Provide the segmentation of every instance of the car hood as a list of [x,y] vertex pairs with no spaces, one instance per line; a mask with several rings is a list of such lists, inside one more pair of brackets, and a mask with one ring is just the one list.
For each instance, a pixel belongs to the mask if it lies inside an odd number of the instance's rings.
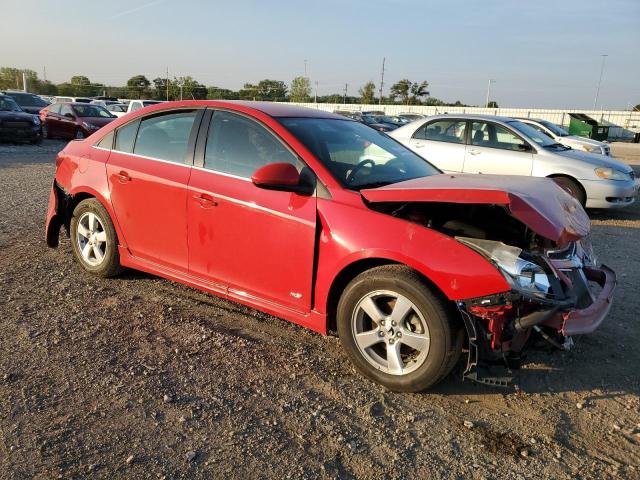
[[101,127],[109,123],[114,120],[115,120],[115,118],[93,117],[81,117],[80,120],[84,122],[92,124]]
[[574,149],[569,150],[553,152],[559,155],[581,161],[588,163],[596,167],[609,167],[627,173],[631,172],[632,168],[628,165],[613,158],[599,154],[590,153]]
[[599,146],[603,146],[604,144],[605,143],[599,141],[588,138],[575,135],[571,135],[567,136],[558,138],[561,140],[570,140],[577,143],[581,144]]
[[27,113],[32,114],[39,114],[40,110],[43,110],[41,109],[46,108],[46,106],[42,107],[34,106],[21,106],[22,110]]
[[489,204],[505,206],[513,216],[539,235],[561,245],[577,240],[587,235],[590,230],[590,220],[579,202],[553,181],[546,178],[516,176],[460,174],[452,175],[442,174],[405,181],[378,188],[360,190],[361,195],[369,202],[434,202],[472,204]]
[[25,112],[5,111],[0,111],[0,120],[5,121],[25,121],[32,122],[33,117],[34,115]]

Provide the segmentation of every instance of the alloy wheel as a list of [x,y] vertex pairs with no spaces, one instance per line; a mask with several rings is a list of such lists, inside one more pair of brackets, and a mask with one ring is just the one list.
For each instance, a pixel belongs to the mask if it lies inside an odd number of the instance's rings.
[[100,218],[94,212],[86,212],[78,219],[76,239],[78,247],[83,261],[94,267],[100,265],[104,260],[108,246],[107,235],[103,224]]
[[430,341],[429,329],[423,316],[415,304],[406,297],[396,292],[385,290],[379,290],[367,294],[358,302],[353,312],[351,324],[353,337],[359,351],[368,362],[377,369],[392,375],[405,375],[419,368],[425,361],[429,353]]

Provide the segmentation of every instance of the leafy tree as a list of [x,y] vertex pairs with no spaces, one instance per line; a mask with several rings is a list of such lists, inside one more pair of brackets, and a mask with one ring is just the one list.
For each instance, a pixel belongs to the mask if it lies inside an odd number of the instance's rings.
[[368,81],[364,86],[359,89],[360,101],[364,104],[370,104],[374,103],[375,99],[375,85],[372,81]]
[[232,90],[222,88],[214,86],[208,88],[207,99],[230,99],[235,100],[239,99],[239,93]]
[[493,101],[489,101],[487,107],[490,108],[499,108],[498,104],[497,102],[492,100]]
[[153,86],[153,95],[154,99],[159,100],[167,100],[167,78],[158,77],[152,80]]
[[127,80],[128,96],[131,98],[137,99],[146,98],[150,97],[150,92],[149,88],[152,83],[143,75],[136,75]]
[[409,101],[412,84],[412,82],[407,79],[403,79],[391,86],[390,91],[391,97],[395,99],[399,99],[401,103],[408,105]]
[[91,83],[88,77],[81,75],[75,75],[71,77],[69,84],[71,84],[72,96],[90,96],[95,93],[95,89]]
[[245,83],[242,89],[240,89],[238,93],[240,99],[245,100],[254,100],[252,101],[258,100],[259,89],[257,85],[249,83]]
[[287,87],[283,81],[264,79],[259,82],[257,86],[257,97],[259,100],[272,101],[283,101],[286,99]]
[[301,103],[305,103],[310,101],[311,90],[309,78],[300,76],[292,79],[289,97],[289,101]]
[[427,81],[423,81],[420,83],[416,82],[411,85],[411,92],[415,100],[421,103],[421,99],[425,97],[429,96],[429,92],[427,89],[429,85]]
[[17,89],[21,90],[23,87],[23,71],[27,81],[27,87],[29,91],[37,91],[40,83],[36,72],[28,69],[19,69],[7,67],[2,67],[0,70],[0,89]]
[[634,111],[640,111],[640,104],[639,104],[634,107],[633,108]]

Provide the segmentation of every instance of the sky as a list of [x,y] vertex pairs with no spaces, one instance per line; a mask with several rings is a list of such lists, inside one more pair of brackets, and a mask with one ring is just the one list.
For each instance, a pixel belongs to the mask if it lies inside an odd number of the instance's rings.
[[626,109],[640,103],[640,0],[437,0],[234,0],[230,1],[172,0],[110,0],[101,2],[86,0],[0,0],[0,66],[31,68],[55,83],[67,81],[75,74],[87,75],[93,82],[122,86],[132,75],[143,74],[150,79],[160,76],[191,76],[203,84],[234,89],[266,78],[290,82],[295,76],[305,75],[305,59],[312,86],[318,81],[318,94],[342,93],[346,82],[349,95],[356,95],[359,88],[370,79],[379,87],[382,61],[385,57],[385,91],[401,78],[429,82],[432,97],[482,106],[486,100],[487,84],[491,78],[491,97],[502,107],[560,108],[592,109],[605,53],[606,59],[597,109]]

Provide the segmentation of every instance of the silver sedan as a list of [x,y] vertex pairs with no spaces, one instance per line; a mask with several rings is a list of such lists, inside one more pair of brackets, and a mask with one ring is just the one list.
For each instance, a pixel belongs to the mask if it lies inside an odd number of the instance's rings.
[[452,114],[432,117],[410,123],[388,134],[446,172],[457,172],[532,176],[552,178],[567,189],[587,208],[616,208],[628,206],[634,202],[639,188],[639,182],[630,166],[607,156],[578,151],[557,142],[529,125],[512,118],[489,116]]

